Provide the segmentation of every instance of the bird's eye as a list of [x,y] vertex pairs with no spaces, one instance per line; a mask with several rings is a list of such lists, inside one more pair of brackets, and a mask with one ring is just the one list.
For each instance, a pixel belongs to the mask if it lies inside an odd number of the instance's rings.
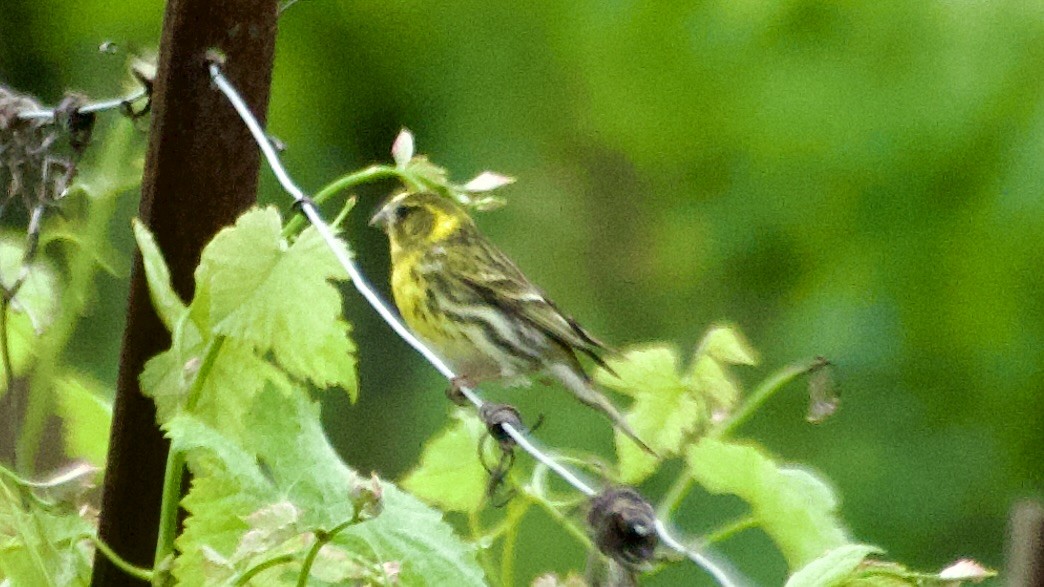
[[396,222],[401,222],[406,218],[416,209],[412,206],[398,206],[395,211],[395,218]]
[[395,229],[401,238],[422,238],[430,232],[433,220],[432,216],[424,206],[411,204],[397,206],[392,212],[392,218],[390,223]]

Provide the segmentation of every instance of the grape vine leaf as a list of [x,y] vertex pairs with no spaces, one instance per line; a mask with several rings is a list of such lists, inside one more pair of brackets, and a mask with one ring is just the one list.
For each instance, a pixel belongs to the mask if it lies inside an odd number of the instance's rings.
[[271,351],[276,362],[292,376],[309,380],[319,387],[341,386],[354,401],[357,394],[354,345],[348,336],[348,324],[341,316],[341,296],[332,281],[348,279],[346,273],[314,228],[308,228],[291,244],[281,234],[282,220],[274,207],[249,211],[242,215],[233,226],[220,231],[203,251],[195,276],[198,290],[206,290],[202,298],[209,306],[206,313],[213,332],[248,344],[263,356]]
[[686,458],[690,473],[705,489],[716,494],[726,493],[736,495],[748,503],[760,526],[777,545],[792,570],[800,568],[832,549],[849,544],[848,534],[836,514],[837,500],[831,488],[812,472],[798,468],[780,465],[761,450],[752,445],[731,443],[706,436],[687,450]]
[[[25,278],[12,303],[7,306],[9,358],[15,376],[23,374],[31,362],[37,339],[52,321],[57,307],[57,283],[53,268],[46,261],[37,260],[23,268],[24,245],[21,237],[6,234],[0,237],[0,276],[5,287],[10,287],[25,269]],[[0,364],[0,397],[6,389],[8,378],[3,376],[3,366]]]
[[6,479],[0,477],[0,584],[20,585],[87,585],[90,577],[91,552],[83,538],[94,533],[94,527],[73,508],[46,507],[34,499],[24,499],[21,492],[26,490],[15,486]]
[[391,484],[384,484],[384,511],[371,521],[350,527],[336,537],[335,544],[347,546],[353,552],[369,552],[379,560],[398,562],[400,584],[436,587],[451,585],[464,587],[487,585],[482,568],[477,563],[474,546],[464,543],[442,518],[442,514]]
[[[299,384],[306,381],[319,386],[339,385],[356,394],[354,352],[334,281],[346,277],[317,232],[309,228],[291,242],[282,236],[278,212],[270,208],[247,211],[232,227],[222,230],[205,249],[195,274],[196,292],[185,314],[171,309],[172,347],[149,361],[141,377],[143,390],[156,400],[158,416],[175,450],[185,453],[194,483],[182,504],[190,514],[176,543],[179,554],[173,564],[173,576],[183,584],[212,584],[238,580],[250,572],[257,582],[272,585],[296,584],[307,552],[322,533],[343,527],[320,552],[308,581],[315,583],[359,577],[393,578],[405,584],[484,585],[473,548],[459,540],[437,512],[389,484],[361,477],[341,461],[322,432],[318,407]],[[142,233],[143,254],[149,256],[156,288],[167,287],[161,256]],[[269,512],[293,510],[292,523],[275,523]],[[355,501],[366,494],[380,495],[382,508]],[[280,554],[281,564],[268,566],[268,558]]]
[[146,279],[149,289],[150,297],[157,314],[169,331],[173,331],[175,327],[183,318],[187,312],[187,307],[172,287],[169,269],[151,232],[139,220],[134,219],[132,223],[133,231],[138,247],[141,252]]
[[[651,345],[629,349],[620,358],[606,357],[607,364],[617,375],[612,375],[602,368],[597,371],[595,377],[598,383],[634,398],[634,402],[626,416],[635,433],[653,449],[664,456],[677,453],[688,436],[694,433],[707,418],[706,405],[679,373],[679,361],[677,349],[666,345]],[[621,481],[630,484],[638,483],[654,471],[658,461],[640,449],[628,438],[617,430],[616,441]]]
[[697,355],[705,355],[717,361],[727,364],[756,366],[759,360],[756,352],[737,329],[731,326],[723,325],[718,325],[711,328],[704,336],[697,351]]
[[104,141],[94,143],[94,148],[89,149],[86,156],[88,160],[78,170],[76,182],[70,189],[84,192],[89,197],[96,200],[106,199],[110,201],[122,193],[140,184],[144,165],[141,147],[143,135],[133,121],[125,117],[119,117],[107,128]]
[[212,424],[219,412],[229,415],[223,426],[241,425],[242,412],[221,407],[246,406],[267,381],[278,385],[289,377],[307,379],[320,386],[340,385],[354,398],[357,392],[354,346],[348,336],[348,324],[340,316],[340,295],[331,280],[343,277],[341,269],[314,230],[307,230],[291,245],[280,233],[280,217],[274,208],[248,210],[234,225],[221,231],[204,250],[196,274],[196,292],[186,312],[170,286],[168,269],[145,226],[137,224],[135,228],[154,302],[172,329],[172,348],[149,360],[140,378],[144,392],[156,401],[159,420],[164,423],[183,407],[201,364],[212,359],[213,367],[198,393],[199,405],[193,407],[193,412]]
[[57,413],[62,418],[64,430],[63,437],[67,453],[68,457],[85,459],[93,465],[102,468],[106,462],[112,415],[112,407],[110,402],[101,399],[101,385],[82,376],[69,374],[55,380],[54,387],[57,403]]
[[883,552],[878,548],[870,545],[860,544],[846,544],[830,550],[818,558],[810,562],[792,575],[788,580],[785,587],[832,587],[843,585],[845,579],[849,577],[869,555]]
[[[190,514],[177,546],[182,554],[174,563],[174,575],[183,584],[205,584],[237,578],[276,553],[290,554],[293,560],[257,575],[257,581],[272,585],[294,584],[304,556],[318,531],[327,531],[354,518],[356,512],[351,496],[360,483],[370,484],[340,460],[322,432],[317,405],[301,389],[266,386],[255,398],[244,419],[248,424],[237,437],[223,433],[188,414],[180,414],[165,427],[176,448],[187,450],[194,477],[193,486],[183,504]],[[321,574],[328,576],[353,576],[362,568],[395,568],[402,585],[484,585],[483,574],[476,561],[473,549],[456,537],[439,513],[387,483],[381,484],[383,510],[374,517],[350,524],[332,539]],[[264,512],[291,507],[294,511],[293,524],[274,524]],[[277,545],[268,551],[255,545],[265,542]]]
[[928,573],[911,570],[901,564],[879,560],[869,556],[883,552],[875,547],[857,544],[835,548],[813,561],[791,576],[785,587],[957,587],[967,582],[977,583],[997,575],[996,571],[989,569],[970,559],[961,559],[936,573]]
[[420,499],[446,510],[464,512],[476,512],[482,507],[487,491],[487,474],[479,460],[476,448],[485,432],[482,423],[476,418],[458,409],[446,430],[426,441],[419,465],[402,480],[402,487]]
[[[740,395],[740,387],[727,372],[729,365],[754,365],[757,361],[756,355],[737,330],[728,326],[715,326],[710,329],[698,345],[690,367],[683,371],[677,349],[669,345],[657,344],[633,347],[621,355],[605,357],[611,371],[599,368],[593,376],[599,384],[632,397],[634,401],[625,416],[635,433],[662,457],[677,455],[695,436],[708,429],[712,418],[722,417],[736,405]],[[655,471],[659,463],[657,459],[641,450],[621,432],[615,431],[620,482],[631,484],[640,483]]]
[[717,325],[710,328],[698,345],[686,380],[700,396],[704,397],[716,420],[728,413],[736,404],[740,397],[740,386],[728,372],[729,365],[756,366],[758,362],[757,354],[736,327]]

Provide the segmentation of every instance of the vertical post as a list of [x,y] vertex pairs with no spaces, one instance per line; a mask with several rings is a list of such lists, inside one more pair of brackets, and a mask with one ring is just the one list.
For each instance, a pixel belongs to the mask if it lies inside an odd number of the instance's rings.
[[1044,505],[1035,501],[1028,500],[1017,503],[1012,509],[1010,519],[1008,555],[1007,584],[1011,587],[1038,587],[1044,584]]
[[[205,61],[207,51],[215,47],[227,56],[226,72],[262,121],[267,108],[276,34],[277,0],[169,0],[165,11],[139,214],[142,220],[150,227],[170,267],[173,287],[183,299],[190,299],[194,289],[193,272],[205,243],[255,201],[259,166],[258,150],[250,135],[222,95],[211,87]],[[147,568],[152,565],[158,530],[161,495],[168,444],[157,427],[153,403],[142,395],[137,379],[146,360],[169,346],[170,338],[151,306],[140,255],[134,259],[103,493],[99,536],[127,561]],[[91,584],[98,586],[142,585],[97,555]]]

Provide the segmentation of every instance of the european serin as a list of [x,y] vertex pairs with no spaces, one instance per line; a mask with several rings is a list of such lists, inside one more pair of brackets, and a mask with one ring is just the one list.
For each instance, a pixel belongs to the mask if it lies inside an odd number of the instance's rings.
[[559,380],[579,401],[606,414],[616,426],[646,451],[653,453],[635,434],[619,412],[593,384],[576,357],[577,350],[591,358],[597,365],[608,368],[601,355],[609,350],[557,307],[540,289],[530,282],[508,257],[483,236],[467,213],[450,199],[429,193],[404,193],[392,197],[374,214],[370,225],[380,225],[389,237],[392,267],[391,283],[395,302],[407,325],[454,369],[460,380],[469,384],[545,372]]

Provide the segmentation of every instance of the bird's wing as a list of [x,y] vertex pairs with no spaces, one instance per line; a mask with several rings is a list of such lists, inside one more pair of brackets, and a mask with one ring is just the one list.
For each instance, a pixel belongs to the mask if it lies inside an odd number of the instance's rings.
[[562,313],[554,303],[520,271],[508,257],[488,242],[484,242],[480,248],[485,259],[480,262],[471,264],[470,270],[463,267],[454,272],[461,282],[488,303],[507,311],[532,325],[564,346],[580,351],[590,356],[600,365],[608,369],[600,355],[605,352],[613,352],[604,344],[595,338],[570,317]]

